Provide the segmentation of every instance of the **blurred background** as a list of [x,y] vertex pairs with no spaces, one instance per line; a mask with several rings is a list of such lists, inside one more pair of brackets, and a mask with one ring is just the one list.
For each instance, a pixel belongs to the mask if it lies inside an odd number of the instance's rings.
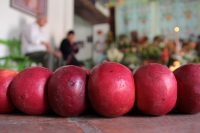
[[83,62],[86,69],[91,69],[93,66],[105,61],[112,61],[121,63],[127,66],[133,71],[142,65],[150,63],[160,63],[169,67],[172,71],[181,65],[189,63],[200,63],[200,0],[56,0],[0,0],[0,60],[1,68],[7,68],[16,69],[19,71],[30,66],[42,65],[39,61],[32,60],[21,52],[21,36],[23,27],[28,24],[36,22],[36,17],[40,14],[45,14],[47,17],[47,23],[42,29],[47,41],[53,49],[59,50],[62,40],[71,29],[75,32],[75,43],[79,50],[75,55],[76,59]]

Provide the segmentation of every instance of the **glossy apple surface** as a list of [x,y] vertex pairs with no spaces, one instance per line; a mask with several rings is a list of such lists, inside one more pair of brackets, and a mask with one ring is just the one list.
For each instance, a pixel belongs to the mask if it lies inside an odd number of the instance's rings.
[[134,75],[135,82],[136,96],[136,105],[139,110],[145,114],[152,115],[163,115],[167,113],[173,109],[176,103],[177,97],[177,83],[174,75],[167,67],[160,64],[153,63],[151,64],[145,65],[139,68]]
[[76,116],[84,112],[87,106],[86,94],[87,72],[81,68],[76,66],[71,65],[69,66],[65,66],[61,67],[54,72],[49,81],[48,88],[48,97],[50,105],[50,106],[54,112],[61,116],[68,117]]
[[0,113],[9,113],[13,111],[14,111],[15,108],[11,100],[9,92],[9,88],[10,84],[13,79],[18,73],[18,72],[8,69],[0,69]]
[[10,88],[10,94],[12,101],[17,108],[21,111],[27,114],[34,115],[38,115],[46,113],[50,108],[49,107],[47,96],[47,83],[52,73],[51,71],[46,68],[42,67],[30,67],[23,70],[15,77],[11,83]]
[[174,74],[176,77],[178,85],[178,94],[176,108],[181,111],[185,113],[196,113],[200,112],[200,65],[198,64],[188,64],[177,68],[174,72]]
[[134,104],[135,98],[135,92],[133,75],[131,71],[126,67],[120,64],[112,62],[105,62],[94,67],[90,72],[88,84],[88,92],[87,92],[90,104],[95,111],[101,115],[107,117],[115,117],[120,116],[130,111],[132,108]]

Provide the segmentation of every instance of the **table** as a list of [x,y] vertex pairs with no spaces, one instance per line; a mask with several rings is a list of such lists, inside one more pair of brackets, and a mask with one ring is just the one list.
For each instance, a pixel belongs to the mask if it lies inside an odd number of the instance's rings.
[[142,114],[137,111],[133,111],[121,117],[113,118],[104,118],[93,112],[87,112],[77,117],[70,118],[66,118],[60,117],[52,113],[40,116],[29,116],[21,113],[7,114],[0,114],[0,133],[38,133],[42,132],[47,133],[63,133],[61,132],[68,133],[66,132],[73,133],[134,133],[165,133],[179,133],[177,132],[186,133],[200,133],[200,114],[181,114],[180,112],[174,111],[166,115],[157,117],[153,116],[147,116]]

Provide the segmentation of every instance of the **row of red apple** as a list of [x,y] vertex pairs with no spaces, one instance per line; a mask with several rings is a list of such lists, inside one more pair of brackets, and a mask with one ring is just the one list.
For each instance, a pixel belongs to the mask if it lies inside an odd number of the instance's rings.
[[0,69],[0,113],[9,113],[13,111],[17,108],[22,112],[31,115],[38,115],[43,114],[52,109],[57,115],[68,117],[76,116],[85,111],[89,104],[99,114],[106,117],[115,117],[123,115],[131,110],[135,104],[142,113],[150,115],[163,115],[171,111],[175,106],[179,110],[186,113],[196,113],[200,112],[200,64],[188,64],[180,67],[173,72],[170,71],[167,67],[160,64],[155,64],[155,63],[142,66],[133,74],[131,72],[128,68],[120,64],[112,62],[106,62],[96,66],[90,71],[86,71],[79,67],[73,66],[62,66],[53,73],[48,69],[41,67],[30,67],[25,69],[18,73],[15,71],[7,69]]

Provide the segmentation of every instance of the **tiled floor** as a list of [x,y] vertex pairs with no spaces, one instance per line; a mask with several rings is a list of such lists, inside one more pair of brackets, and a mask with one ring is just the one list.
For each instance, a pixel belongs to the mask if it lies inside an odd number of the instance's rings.
[[158,133],[179,133],[177,132],[184,133],[200,133],[200,114],[190,115],[182,114],[175,112],[170,113],[166,115],[158,117],[146,116],[141,114],[136,111],[128,114],[124,116],[116,118],[105,118],[98,115],[94,113],[86,113],[80,116],[71,118],[64,118],[51,114],[43,116],[30,116],[19,113],[13,114],[0,115],[0,133],[38,133],[42,132],[47,133],[68,133],[66,132],[73,133],[84,133],[82,132],[89,133]]

